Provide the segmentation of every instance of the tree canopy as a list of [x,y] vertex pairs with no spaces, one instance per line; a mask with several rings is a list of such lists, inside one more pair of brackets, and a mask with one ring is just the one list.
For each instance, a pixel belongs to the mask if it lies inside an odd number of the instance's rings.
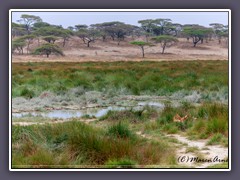
[[163,55],[166,47],[171,47],[174,43],[178,42],[178,39],[175,37],[168,35],[161,35],[159,36],[153,37],[152,40],[153,40],[157,43],[160,43],[162,48],[162,53]]
[[43,21],[42,20],[39,16],[30,15],[26,14],[22,14],[21,16],[21,20],[20,18],[19,22],[24,24],[25,26],[25,28],[28,34],[30,34],[30,30],[32,29],[30,29],[34,23],[39,22]]
[[188,26],[184,28],[183,31],[184,34],[192,38],[193,42],[193,46],[195,47],[198,42],[199,42],[210,33],[212,32],[212,29],[211,28],[207,28],[200,26]]
[[47,59],[51,53],[52,54],[64,56],[63,52],[62,51],[57,45],[50,43],[46,43],[35,49],[34,54],[39,55],[47,55]]
[[144,49],[145,46],[153,46],[153,44],[143,41],[134,41],[130,42],[130,44],[135,45],[140,47],[142,52],[142,56],[144,59],[145,54]]

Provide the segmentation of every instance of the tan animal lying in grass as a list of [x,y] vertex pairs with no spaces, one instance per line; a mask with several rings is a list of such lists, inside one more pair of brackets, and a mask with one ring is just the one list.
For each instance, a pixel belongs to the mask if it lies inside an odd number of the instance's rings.
[[184,122],[188,117],[188,115],[186,115],[183,117],[182,117],[178,114],[177,114],[173,117],[173,121],[176,122]]

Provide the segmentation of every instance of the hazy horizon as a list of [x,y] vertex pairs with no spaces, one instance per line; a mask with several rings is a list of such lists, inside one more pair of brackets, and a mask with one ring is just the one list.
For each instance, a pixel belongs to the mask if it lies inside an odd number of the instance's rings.
[[17,22],[20,18],[22,14],[26,14],[38,16],[45,22],[55,25],[62,25],[65,29],[69,26],[74,26],[78,24],[84,24],[88,25],[105,22],[118,21],[133,25],[140,26],[138,22],[140,20],[149,19],[166,18],[171,19],[173,23],[188,24],[197,24],[202,25],[208,27],[210,23],[220,23],[228,26],[228,12],[42,12],[24,11],[22,12],[12,12],[12,22]]

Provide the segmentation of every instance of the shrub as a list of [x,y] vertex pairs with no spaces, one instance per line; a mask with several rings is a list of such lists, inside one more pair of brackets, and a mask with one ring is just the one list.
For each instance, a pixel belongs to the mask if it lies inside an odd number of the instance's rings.
[[24,88],[23,88],[20,94],[20,96],[23,96],[27,98],[33,98],[35,96],[35,92],[34,91],[29,89],[26,87]]
[[119,122],[115,125],[109,127],[107,133],[108,135],[112,135],[118,138],[132,138],[133,136],[132,132],[129,129],[128,125],[123,123],[121,121]]

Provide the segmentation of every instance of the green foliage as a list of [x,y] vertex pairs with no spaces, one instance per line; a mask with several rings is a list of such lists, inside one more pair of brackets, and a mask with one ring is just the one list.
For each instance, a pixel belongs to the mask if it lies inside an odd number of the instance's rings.
[[43,36],[45,37],[41,38],[49,43],[54,43],[58,38],[55,36]]
[[65,36],[65,30],[61,28],[54,26],[45,26],[41,27],[35,30],[34,33],[35,35],[40,36],[52,36],[61,37]]
[[20,55],[20,53],[23,54],[23,49],[26,45],[25,39],[19,38],[18,38],[12,41],[12,52],[13,54],[16,49],[19,53]]
[[44,54],[47,55],[48,58],[50,54],[60,55],[62,56],[64,55],[61,49],[56,45],[51,43],[46,43],[48,44],[43,44],[43,45],[35,49],[34,54],[40,55]]
[[174,43],[178,42],[178,39],[175,37],[168,35],[162,35],[154,37],[151,39],[153,40],[157,43],[160,43],[162,47],[162,54],[163,54],[166,47],[171,47]]
[[200,107],[199,108],[196,113],[197,116],[196,121],[193,125],[188,131],[188,134],[200,138],[207,138],[216,134],[221,134],[225,137],[229,136],[228,135],[228,109],[226,105],[219,104],[213,103],[215,104],[205,104]]
[[204,37],[206,37],[213,32],[212,29],[213,28],[208,28],[197,25],[198,26],[194,26],[186,27],[183,29],[183,34],[184,34],[189,37],[193,38],[193,42],[194,46],[195,47],[198,42],[202,40],[203,40]]
[[31,28],[33,24],[37,22],[41,22],[43,20],[38,16],[30,15],[26,14],[22,14],[20,19],[19,22],[22,22],[25,26],[26,30],[28,33],[29,34],[30,34]]
[[114,125],[109,127],[108,130],[107,134],[111,136],[113,136],[119,138],[132,138],[133,136],[133,135],[127,124],[120,121],[119,123],[118,121],[118,123]]
[[12,133],[13,151],[12,158],[14,167],[44,167],[59,168],[66,167],[70,168],[83,167],[95,167],[98,165],[102,165],[99,167],[127,167],[134,166],[138,162],[141,164],[160,164],[158,165],[165,164],[168,159],[168,155],[173,156],[173,152],[169,146],[165,141],[161,141],[161,143],[148,142],[138,138],[133,139],[129,138],[125,139],[112,136],[106,135],[107,131],[76,121],[72,121],[68,122],[53,125],[45,124],[47,125],[13,126]]
[[186,27],[183,29],[183,33],[191,37],[197,36],[198,37],[204,37],[208,31],[206,28],[196,26],[194,27]]
[[140,47],[142,52],[142,56],[144,57],[144,46],[153,46],[153,44],[147,42],[141,41],[133,41],[131,42],[130,43],[130,44],[139,46]]
[[215,133],[217,134],[214,134],[208,142],[207,145],[217,145],[221,144],[226,147],[228,146],[228,141],[226,137],[220,133]]
[[[174,93],[182,91],[184,86],[185,97],[189,92],[196,91],[200,91],[204,94],[208,95],[214,92],[221,93],[220,91],[212,89],[213,83],[217,86],[228,90],[228,80],[226,80],[228,75],[228,69],[227,62],[223,61],[214,62],[210,61],[203,61],[205,62],[196,61],[192,62],[190,61],[183,63],[179,61],[177,62],[120,62],[106,63],[102,62],[88,63],[62,63],[58,62],[49,64],[45,63],[20,64],[13,63],[12,85],[13,89],[13,97],[19,96],[19,90],[23,85],[35,90],[36,95],[46,90],[56,93],[58,93],[58,85],[63,90],[62,93],[65,93],[69,90],[76,87],[82,87],[86,91],[99,91],[103,93],[114,95],[122,89],[125,89],[124,94],[129,95],[151,95],[170,96]],[[189,72],[194,70],[196,74],[195,80],[200,83],[194,84],[189,84]],[[211,97],[206,98],[204,95],[202,101],[211,101]],[[32,72],[28,72],[29,68],[35,70]],[[226,90],[226,95],[229,93]]]
[[105,163],[106,167],[111,168],[133,168],[138,164],[134,161],[129,159],[123,159],[117,160],[113,159],[115,160],[109,160]]
[[45,27],[50,26],[50,24],[45,22],[37,22],[33,24],[33,26],[35,29]]
[[178,42],[178,39],[176,37],[168,35],[160,35],[162,36],[157,36],[152,38],[152,40],[153,40],[158,43],[167,43]]
[[33,34],[28,34],[30,35],[25,35],[18,38],[18,39],[23,41],[26,40],[33,40],[36,36]]
[[35,95],[34,91],[29,89],[25,87],[26,88],[23,88],[20,94],[20,96],[26,97],[27,98],[31,98],[35,96]]
[[146,42],[142,41],[133,41],[129,43],[135,45],[140,46],[151,46],[151,43]]

